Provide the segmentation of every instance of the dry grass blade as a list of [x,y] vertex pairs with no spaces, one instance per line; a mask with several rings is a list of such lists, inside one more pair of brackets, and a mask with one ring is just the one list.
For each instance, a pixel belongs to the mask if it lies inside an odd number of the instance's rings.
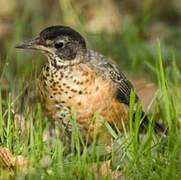
[[23,172],[27,172],[28,163],[28,159],[23,156],[20,155],[16,156],[13,155],[8,148],[2,147],[0,149],[0,168],[1,168],[7,171],[12,175],[14,175],[14,173],[16,169],[20,169]]
[[0,148],[0,158],[1,166],[6,169],[14,170],[15,166],[15,159],[14,157],[8,148]]

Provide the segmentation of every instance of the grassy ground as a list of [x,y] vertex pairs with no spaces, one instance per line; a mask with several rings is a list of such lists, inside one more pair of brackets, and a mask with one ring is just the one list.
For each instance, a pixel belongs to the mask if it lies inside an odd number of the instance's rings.
[[[179,61],[181,54],[179,50],[180,44],[169,43],[161,40],[161,48],[160,42],[155,40],[152,42],[146,40],[139,35],[140,26],[128,18],[124,18],[122,33],[110,34],[105,32],[95,34],[89,33],[84,30],[84,22],[78,23],[78,29],[85,35],[89,42],[89,46],[108,56],[111,56],[131,76],[137,74],[149,77],[158,85],[158,90],[155,96],[153,106],[148,111],[151,120],[157,118],[161,119],[168,128],[168,135],[164,137],[160,135],[156,135],[150,126],[149,131],[138,141],[137,137],[138,125],[134,129],[131,115],[129,122],[129,130],[116,134],[110,127],[105,124],[107,130],[115,139],[115,144],[111,156],[114,172],[118,175],[117,170],[119,169],[122,175],[126,179],[181,179],[181,128],[180,124],[181,118],[181,103],[180,82],[181,78],[180,65]],[[76,127],[71,141],[72,152],[64,156],[64,146],[58,138],[58,134],[51,142],[51,145],[45,142],[43,136],[44,129],[48,126],[49,122],[48,118],[44,116],[39,102],[28,103],[26,99],[31,99],[29,94],[22,101],[22,95],[29,84],[33,86],[33,81],[38,74],[44,59],[36,54],[27,54],[19,53],[14,49],[14,45],[25,37],[31,37],[39,32],[39,26],[45,21],[41,11],[35,11],[36,7],[28,3],[24,6],[20,7],[21,12],[17,12],[12,27],[13,31],[8,37],[4,38],[2,48],[2,55],[0,67],[0,75],[1,81],[0,92],[0,135],[1,139],[0,146],[7,147],[12,151],[14,155],[23,155],[29,159],[29,168],[25,176],[21,170],[17,169],[16,174],[16,178],[39,179],[111,179],[113,175],[104,166],[103,170],[109,173],[101,173],[95,170],[95,166],[102,166],[102,161],[100,160],[104,147],[98,147],[92,144],[92,147],[80,146],[79,132]],[[46,24],[65,23],[63,18],[57,15],[58,8],[47,17]],[[7,177],[7,172],[0,170],[0,179]],[[136,124],[140,121],[139,112],[136,120]],[[71,16],[75,16],[74,11]]]

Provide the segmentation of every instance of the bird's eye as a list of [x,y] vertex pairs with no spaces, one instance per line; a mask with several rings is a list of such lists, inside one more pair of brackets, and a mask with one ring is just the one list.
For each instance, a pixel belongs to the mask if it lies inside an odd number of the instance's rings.
[[54,45],[55,48],[58,49],[62,48],[64,45],[64,43],[62,42],[56,42]]

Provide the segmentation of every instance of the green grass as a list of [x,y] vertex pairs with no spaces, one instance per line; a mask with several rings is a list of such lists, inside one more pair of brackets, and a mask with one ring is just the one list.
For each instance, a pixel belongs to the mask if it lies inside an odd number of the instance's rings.
[[[153,121],[158,116],[168,128],[168,135],[165,137],[155,134],[150,125],[148,132],[138,140],[138,131],[140,120],[140,110],[138,105],[137,110],[135,123],[132,120],[132,116],[135,105],[134,102],[134,93],[131,97],[130,108],[129,129],[125,128],[123,132],[115,132],[109,125],[105,123],[105,127],[115,140],[112,148],[111,157],[114,170],[120,169],[125,179],[181,179],[181,130],[180,126],[181,116],[181,97],[180,88],[181,73],[179,69],[180,65],[179,59],[181,55],[177,48],[163,42],[158,42],[150,43],[141,37],[139,33],[139,26],[128,18],[124,19],[122,34],[109,34],[105,33],[93,34],[84,31],[84,23],[78,17],[72,8],[71,10],[71,16],[75,16],[77,27],[87,38],[90,46],[102,53],[115,59],[120,66],[125,68],[130,75],[135,74],[145,74],[153,79],[158,85],[158,90],[156,94],[155,101],[150,114],[150,121]],[[56,7],[54,12],[50,13],[46,21],[42,11],[37,9],[36,2],[32,1],[33,5],[28,3],[21,7],[21,11],[17,13],[14,19],[13,30],[10,36],[3,40],[3,50],[0,68],[0,78],[8,81],[8,87],[0,86],[0,146],[7,147],[16,155],[20,154],[26,156],[30,161],[28,173],[26,175],[26,179],[95,179],[97,172],[91,172],[91,167],[93,163],[101,165],[100,157],[104,154],[105,146],[97,146],[94,142],[90,148],[81,142],[81,134],[78,130],[74,118],[72,120],[74,129],[71,141],[71,153],[65,154],[66,148],[58,137],[59,132],[57,127],[56,135],[49,144],[43,140],[43,132],[49,125],[50,120],[43,113],[39,102],[29,103],[26,100],[30,98],[27,94],[22,101],[22,98],[27,86],[33,86],[33,81],[37,77],[44,58],[36,54],[25,54],[17,52],[14,48],[16,43],[28,36],[31,37],[38,33],[43,22],[47,24],[55,24],[66,23],[67,11],[64,12],[64,16],[59,15],[60,8]],[[18,122],[25,122],[27,127],[22,132],[22,127],[18,127]],[[18,169],[15,176],[20,179],[25,175]],[[99,179],[111,179],[110,174],[106,177],[100,175]],[[6,177],[2,170],[0,170],[0,179]],[[50,158],[47,167],[42,163]],[[64,3],[64,7],[69,7],[69,2],[67,6]]]
[[[179,111],[176,109],[180,107],[180,94],[178,92],[177,86],[172,83],[167,79],[162,63],[162,59],[160,49],[160,45],[158,42],[158,62],[156,68],[160,91],[159,94],[160,103],[154,106],[159,106],[164,123],[168,126],[168,133],[167,137],[162,137],[154,134],[153,129],[150,127],[147,133],[142,137],[140,142],[138,142],[138,129],[140,120],[139,111],[138,109],[135,122],[136,126],[133,127],[132,116],[134,105],[134,95],[132,96],[130,104],[130,130],[123,133],[117,133],[107,124],[105,124],[109,133],[115,138],[115,145],[112,147],[113,151],[111,157],[114,169],[120,169],[126,179],[143,179],[147,178],[152,179],[180,179],[181,175],[180,171],[179,171],[181,163],[181,140],[179,122]],[[96,173],[90,173],[91,164],[94,162],[101,164],[99,157],[104,148],[94,145],[90,151],[90,147],[84,146],[81,153],[80,136],[75,124],[71,143],[72,149],[70,154],[64,156],[64,146],[58,138],[58,134],[52,141],[51,146],[42,140],[43,131],[48,124],[48,119],[44,116],[39,103],[35,103],[31,111],[28,111],[28,105],[24,105],[23,115],[29,126],[24,133],[20,134],[18,127],[15,127],[14,122],[15,118],[13,112],[14,99],[10,93],[6,100],[2,100],[0,108],[1,139],[2,139],[1,145],[10,148],[15,155],[22,154],[30,159],[29,173],[25,176],[29,179],[37,178],[38,179],[42,178],[47,179],[94,179]],[[46,159],[47,156],[51,157],[51,164],[45,168],[42,164],[42,159]],[[17,171],[17,177],[22,177],[21,171]],[[110,179],[110,176],[101,178]],[[174,73],[179,73],[176,68]],[[179,95],[176,100],[174,100],[176,95]],[[175,88],[171,88],[173,85]]]

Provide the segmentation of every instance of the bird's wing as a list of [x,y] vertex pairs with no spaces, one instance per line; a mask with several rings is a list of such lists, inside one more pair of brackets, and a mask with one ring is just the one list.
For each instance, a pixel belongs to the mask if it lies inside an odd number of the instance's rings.
[[101,54],[97,53],[97,52],[92,50],[88,50],[87,55],[88,55],[88,59],[91,61],[91,65],[94,66],[93,68],[99,72],[100,70],[101,74],[101,76],[105,76],[111,80],[115,85],[115,86],[117,89],[116,95],[117,97],[120,101],[122,103],[129,105],[130,96],[131,90],[133,90],[134,89],[132,84],[131,83],[120,70],[112,61],[112,60],[107,58]]
[[119,69],[118,67],[110,62],[107,62],[106,64],[110,79],[112,80],[117,88],[117,95],[116,93],[117,98],[121,101],[120,102],[127,104],[125,105],[129,105],[130,96],[131,90],[133,90],[134,89],[132,84],[131,83]]

